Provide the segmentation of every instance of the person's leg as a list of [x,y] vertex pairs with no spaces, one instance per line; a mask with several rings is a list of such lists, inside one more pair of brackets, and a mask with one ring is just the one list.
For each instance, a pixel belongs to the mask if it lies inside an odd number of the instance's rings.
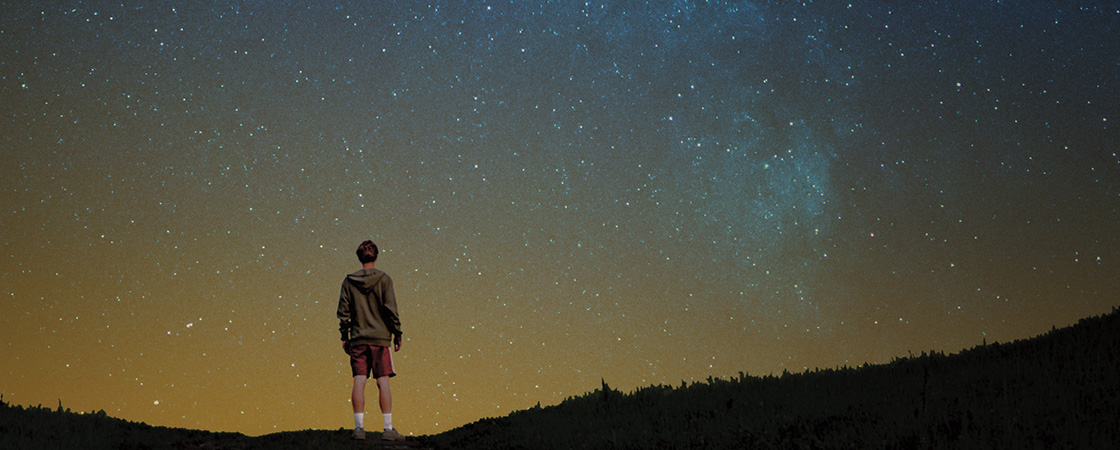
[[389,378],[395,374],[392,359],[392,351],[387,347],[379,347],[380,354],[375,358],[378,362],[373,374],[376,378],[376,382],[379,390],[379,405],[382,412],[384,431],[381,436],[382,440],[395,441],[402,441],[406,439],[398,432],[393,425],[392,418],[392,398]]
[[355,426],[353,438],[359,440],[365,440],[364,421],[364,408],[365,404],[364,393],[367,377],[363,375],[355,375],[351,398],[354,414],[354,420]]
[[392,399],[389,382],[389,376],[383,376],[376,379],[379,390],[379,405],[383,414],[391,414],[392,406]]
[[360,413],[364,412],[365,402],[364,391],[367,381],[367,377],[363,375],[354,376],[354,381],[352,393],[352,401],[353,411],[356,413]]

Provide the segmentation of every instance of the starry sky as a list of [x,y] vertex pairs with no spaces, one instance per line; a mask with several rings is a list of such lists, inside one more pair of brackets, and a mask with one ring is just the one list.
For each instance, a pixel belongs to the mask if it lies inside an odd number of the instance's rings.
[[883,362],[928,350],[953,352],[988,342],[1028,338],[1110,310],[1120,302],[1120,11],[1112,1],[630,1],[108,2],[5,2],[0,9],[0,389],[6,403],[65,407],[164,426],[260,434],[289,430],[351,427],[349,365],[339,346],[335,310],[342,278],[360,267],[353,250],[366,238],[381,246],[378,266],[394,278],[406,341],[396,360],[394,424],[406,434],[427,434],[592,391],[604,380],[618,390],[745,374],[762,375]]

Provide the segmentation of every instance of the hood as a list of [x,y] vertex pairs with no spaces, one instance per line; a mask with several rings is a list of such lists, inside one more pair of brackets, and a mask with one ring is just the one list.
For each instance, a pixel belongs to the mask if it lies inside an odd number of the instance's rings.
[[363,292],[368,292],[372,290],[372,288],[378,284],[381,278],[385,276],[385,272],[375,268],[363,269],[348,275],[347,278],[350,281]]

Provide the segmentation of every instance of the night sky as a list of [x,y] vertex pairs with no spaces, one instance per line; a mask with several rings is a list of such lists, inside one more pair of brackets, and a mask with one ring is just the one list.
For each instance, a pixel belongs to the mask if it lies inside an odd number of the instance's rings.
[[339,345],[335,312],[342,278],[361,267],[353,251],[366,238],[382,248],[378,267],[393,276],[406,340],[396,359],[394,424],[406,434],[428,434],[595,390],[603,380],[625,392],[641,386],[889,362],[892,358],[1032,337],[1120,305],[1120,10],[1113,1],[754,1],[562,2],[434,1],[302,2],[9,2],[0,7],[0,387],[4,402],[94,411],[155,425],[261,434],[287,430],[351,427],[349,365]]

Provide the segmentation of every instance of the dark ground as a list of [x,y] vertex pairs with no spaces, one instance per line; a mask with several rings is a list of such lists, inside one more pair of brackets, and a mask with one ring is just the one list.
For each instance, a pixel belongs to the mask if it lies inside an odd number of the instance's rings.
[[959,449],[982,448],[1046,449],[1120,449],[1120,309],[1081,322],[1029,340],[983,345],[957,354],[923,353],[884,364],[758,377],[744,374],[730,380],[714,379],[679,387],[649,386],[627,394],[610,388],[605,380],[601,389],[547,408],[535,407],[500,418],[485,419],[433,436],[409,437],[405,442],[384,442],[372,431],[364,442],[350,440],[350,429],[284,432],[257,437],[236,434],[156,427],[109,417],[102,411],[82,415],[63,408],[23,407],[5,404],[0,396],[0,449],[248,450],[253,449],[609,449],[715,448],[790,449]]

